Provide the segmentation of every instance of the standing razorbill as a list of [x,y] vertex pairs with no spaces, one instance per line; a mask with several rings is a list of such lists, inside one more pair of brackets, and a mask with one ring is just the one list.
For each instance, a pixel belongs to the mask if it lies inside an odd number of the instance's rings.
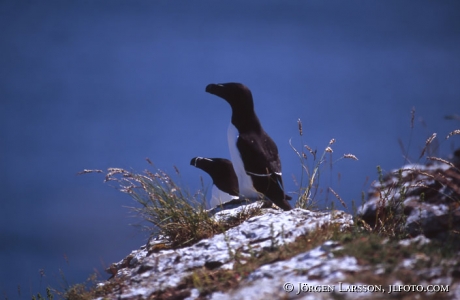
[[292,198],[284,194],[281,174],[281,166],[277,146],[267,133],[263,129],[257,116],[255,113],[252,95],[251,91],[244,85],[240,83],[226,83],[222,84],[209,84],[206,88],[206,92],[213,94],[222,98],[228,102],[232,109],[232,115],[231,122],[228,129],[228,141],[231,158],[238,180],[240,194],[248,198],[260,198],[259,192],[264,195],[283,210],[292,210],[291,205],[286,201]]
[[210,175],[213,181],[212,192],[210,202],[210,209],[221,204],[238,198],[238,180],[231,161],[227,159],[219,158],[212,158],[196,157],[191,160],[190,164],[204,171]]

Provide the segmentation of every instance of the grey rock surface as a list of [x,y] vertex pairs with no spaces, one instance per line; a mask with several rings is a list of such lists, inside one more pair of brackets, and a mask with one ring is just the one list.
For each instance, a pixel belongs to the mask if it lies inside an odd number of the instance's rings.
[[401,169],[393,170],[383,178],[382,182],[376,182],[371,186],[366,203],[358,209],[358,215],[373,227],[375,223],[377,215],[383,216],[388,210],[400,217],[402,222],[401,229],[412,236],[423,234],[429,237],[441,237],[448,230],[460,230],[460,176],[459,165],[447,164],[442,162],[434,161],[425,165],[419,164],[404,165]]
[[[356,282],[356,276],[362,272],[379,276],[385,276],[385,265],[370,266],[359,264],[359,258],[349,256],[335,256],[334,252],[341,249],[340,243],[335,241],[326,241],[322,245],[282,261],[276,261],[262,265],[240,280],[237,286],[225,292],[219,291],[201,296],[197,288],[186,288],[180,283],[195,270],[217,270],[232,269],[235,263],[235,254],[238,250],[238,262],[243,264],[245,258],[271,249],[276,246],[292,243],[299,237],[328,224],[337,224],[339,228],[344,229],[353,226],[352,216],[342,211],[316,212],[299,209],[288,211],[270,209],[261,209],[262,215],[253,217],[226,232],[198,242],[192,246],[173,250],[166,249],[151,253],[147,250],[152,244],[161,243],[161,239],[154,240],[128,255],[124,260],[112,265],[110,270],[114,274],[113,278],[100,284],[101,287],[116,282],[119,287],[106,297],[97,299],[157,299],[154,295],[168,290],[173,291],[171,295],[163,295],[161,299],[210,299],[214,300],[249,299],[263,300],[280,299],[388,299],[390,286],[377,286]],[[460,299],[460,267],[457,259],[443,262],[440,266],[417,269],[416,274],[423,280],[418,284],[424,287],[435,284],[449,286],[449,293],[444,293],[442,299]],[[429,259],[425,254],[416,252],[396,265],[396,269],[412,271],[419,261],[425,261]],[[230,218],[248,209],[259,209],[262,204],[255,202],[246,207],[239,207],[232,210],[217,212],[216,218]],[[399,241],[399,247],[422,246],[432,241],[420,234],[415,238]],[[395,279],[394,285],[404,284]]]
[[[233,254],[237,249],[240,253],[250,255],[271,248],[274,244],[279,245],[292,243],[298,237],[327,224],[337,224],[343,229],[353,225],[352,216],[342,211],[326,212],[314,212],[298,209],[286,212],[272,209],[264,209],[264,214],[249,219],[240,225],[230,229],[223,234],[216,235],[209,239],[205,239],[189,247],[172,250],[164,250],[148,255],[147,246],[132,252],[128,257],[116,264],[112,265],[111,270],[114,274],[114,278],[126,283],[125,288],[113,297],[121,299],[146,299],[149,295],[169,287],[176,287],[184,277],[188,275],[194,270],[208,266],[224,268],[232,268],[234,263]],[[328,257],[329,247],[337,247],[332,244],[304,254],[291,262],[287,262],[286,266],[276,265],[272,267],[283,269],[296,264],[296,260],[303,261],[304,267],[321,257]],[[264,268],[251,275],[253,279],[263,280]],[[288,277],[288,273],[279,273],[283,276],[274,281],[280,281]],[[278,289],[282,288],[282,284],[277,286]],[[354,260],[349,258],[350,263]]]

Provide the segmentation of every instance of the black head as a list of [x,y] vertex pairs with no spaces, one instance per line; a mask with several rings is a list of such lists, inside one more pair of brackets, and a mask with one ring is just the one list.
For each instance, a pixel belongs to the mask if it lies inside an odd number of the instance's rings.
[[235,109],[248,111],[247,110],[253,111],[253,100],[251,91],[244,85],[240,83],[223,83],[221,84],[209,84],[206,88],[206,92],[210,93],[219,97],[227,101],[235,112]]
[[191,159],[190,164],[191,165],[206,171],[205,169],[207,169],[207,166],[214,164],[214,159],[212,158],[199,157],[195,157]]
[[238,186],[238,180],[231,161],[227,159],[221,158],[214,158],[196,157],[191,160],[190,164],[204,171],[210,175],[212,179],[214,184],[221,190],[229,194],[237,196],[239,191]]

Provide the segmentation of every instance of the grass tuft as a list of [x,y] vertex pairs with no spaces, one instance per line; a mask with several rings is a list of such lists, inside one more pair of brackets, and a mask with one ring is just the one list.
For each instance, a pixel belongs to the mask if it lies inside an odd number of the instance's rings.
[[[228,229],[242,223],[249,218],[259,213],[257,210],[245,210],[236,217],[226,222],[216,221],[206,209],[206,200],[204,194],[200,193],[192,195],[177,185],[169,175],[160,169],[153,173],[146,169],[143,174],[139,174],[119,168],[108,168],[105,178],[105,182],[116,182],[121,192],[128,193],[141,207],[131,207],[142,219],[152,224],[149,228],[152,237],[160,237],[165,240],[171,248],[185,247],[203,239],[211,237],[216,234],[224,232]],[[179,170],[174,166],[176,174],[180,175]],[[91,173],[91,170],[84,170],[84,174]],[[148,163],[153,166],[152,162],[147,158]],[[94,172],[101,173],[100,169]]]
[[[318,202],[316,199],[320,184],[320,173],[322,165],[327,162],[326,158],[326,154],[330,154],[330,161],[331,165],[342,159],[346,159],[359,160],[355,155],[349,153],[345,154],[332,163],[332,156],[333,150],[332,145],[337,141],[333,138],[331,139],[318,160],[317,159],[317,151],[303,143],[303,134],[302,123],[300,119],[297,120],[300,139],[302,146],[298,149],[294,147],[291,139],[289,143],[292,149],[295,152],[299,159],[301,167],[300,183],[294,177],[294,180],[299,187],[299,196],[296,205],[299,208],[312,210],[318,208]],[[344,202],[337,192],[336,192],[330,188],[329,189],[345,208],[347,208]],[[313,166],[309,168],[308,153],[311,155],[313,159]],[[304,148],[309,152],[305,152]]]

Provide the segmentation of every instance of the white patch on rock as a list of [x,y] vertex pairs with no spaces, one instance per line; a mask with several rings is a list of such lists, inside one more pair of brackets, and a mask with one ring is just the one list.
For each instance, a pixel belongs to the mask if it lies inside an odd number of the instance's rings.
[[[119,280],[126,281],[126,286],[119,296],[123,299],[132,297],[147,298],[155,292],[177,286],[183,278],[189,275],[195,270],[211,264],[221,264],[220,268],[232,268],[234,260],[233,255],[238,250],[241,257],[263,251],[275,245],[282,245],[294,242],[297,237],[304,235],[328,224],[339,224],[343,229],[353,225],[352,216],[342,211],[326,212],[312,212],[307,210],[297,209],[289,211],[283,211],[271,209],[264,209],[265,214],[251,218],[239,225],[222,234],[216,235],[209,239],[204,239],[189,247],[172,250],[164,250],[148,255],[145,245],[141,250],[133,251],[127,258],[112,266],[116,271],[115,277]],[[299,268],[298,262],[302,261],[301,267],[307,267],[321,261],[333,259],[329,256],[330,250],[339,246],[331,242],[311,251],[299,255],[294,258],[297,263],[286,262],[286,267]],[[343,261],[351,262],[350,258],[343,258],[339,260],[333,260],[334,265],[341,266]],[[328,267],[322,266],[322,271],[317,270],[312,272],[324,273],[334,267]],[[279,275],[288,276],[288,272],[284,272]],[[263,266],[259,272],[264,273]],[[257,276],[257,271],[255,271],[253,277]],[[243,206],[235,210],[244,209]],[[276,263],[269,266],[277,266]],[[283,285],[277,285],[278,289]]]

